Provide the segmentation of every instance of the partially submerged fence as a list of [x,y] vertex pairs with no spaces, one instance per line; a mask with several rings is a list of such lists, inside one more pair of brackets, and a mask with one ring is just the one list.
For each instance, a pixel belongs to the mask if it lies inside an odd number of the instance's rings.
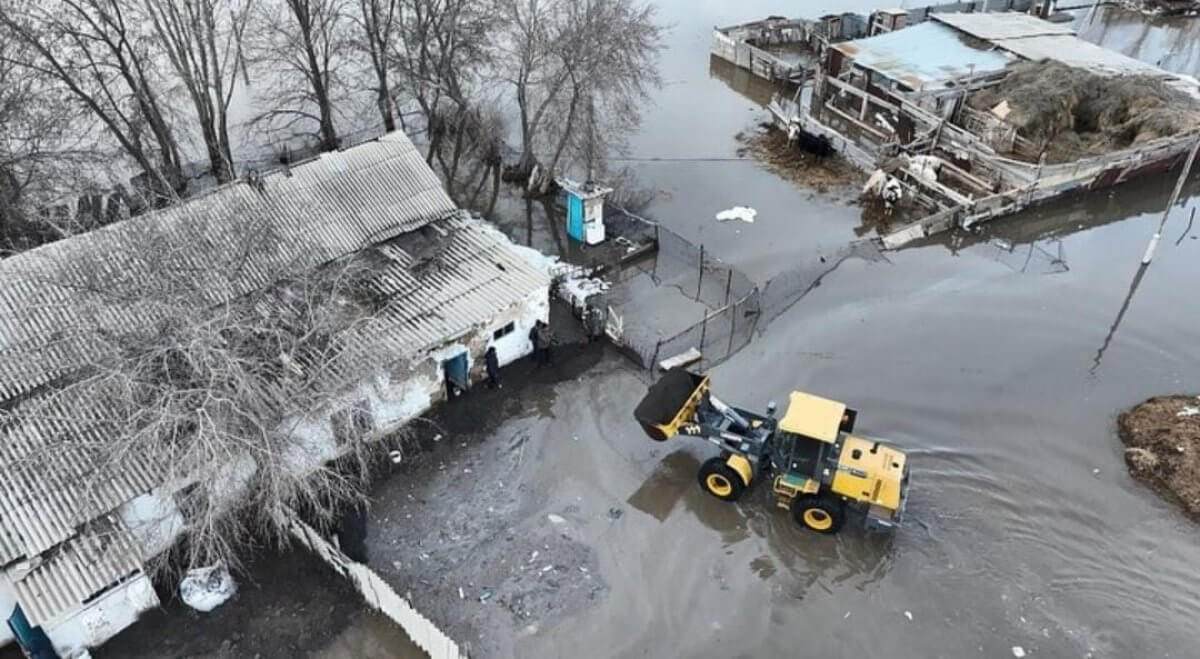
[[[655,257],[636,262],[633,271],[623,273],[603,303],[608,315],[609,334],[629,358],[643,368],[653,372],[662,361],[696,349],[701,355],[699,364],[692,367],[702,370],[716,366],[748,345],[756,334],[820,284],[821,279],[849,259],[885,260],[876,243],[869,240],[853,241],[833,250],[815,251],[809,256],[794,262],[791,267],[761,284],[756,283],[744,273],[715,257],[704,246],[695,244],[660,225],[638,218],[656,229],[659,249]],[[702,305],[693,324],[663,334],[637,310],[634,287],[626,285],[632,276],[648,275],[656,286],[676,289],[683,298]]]

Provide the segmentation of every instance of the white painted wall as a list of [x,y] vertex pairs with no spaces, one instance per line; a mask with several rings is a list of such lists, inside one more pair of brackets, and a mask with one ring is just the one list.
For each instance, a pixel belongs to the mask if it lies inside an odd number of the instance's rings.
[[0,573],[0,647],[4,647],[15,640],[6,622],[14,609],[17,602],[16,600],[15,589],[11,582],[5,574]]
[[169,549],[184,529],[183,518],[169,489],[160,488],[153,492],[147,493],[125,503],[117,511],[124,523],[134,537],[142,556],[147,557],[156,556]]
[[[531,292],[520,302],[500,311],[486,324],[426,353],[425,357],[413,365],[395,365],[356,386],[319,413],[287,421],[284,428],[297,436],[293,454],[288,457],[299,470],[314,470],[339,454],[331,419],[337,410],[348,409],[365,400],[374,416],[375,437],[392,432],[424,413],[445,397],[445,382],[442,362],[466,351],[470,376],[473,382],[480,382],[485,376],[484,354],[489,346],[496,346],[498,361],[502,366],[532,353],[533,347],[529,335],[537,320],[549,321],[549,286]],[[494,338],[494,332],[512,322],[515,330],[499,339]],[[381,356],[381,362],[389,357]]]
[[143,573],[111,590],[83,608],[70,613],[42,627],[63,659],[68,659],[89,647],[98,646],[135,622],[141,613],[158,605],[159,601],[150,581]]

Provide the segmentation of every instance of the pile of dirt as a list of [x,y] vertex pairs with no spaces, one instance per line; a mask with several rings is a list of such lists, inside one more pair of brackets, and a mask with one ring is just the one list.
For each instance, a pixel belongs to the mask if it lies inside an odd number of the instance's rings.
[[1083,157],[1108,153],[1200,127],[1200,102],[1165,85],[1162,80],[1149,76],[1104,76],[1058,63],[1048,62],[1019,64],[1001,83],[973,94],[967,103],[976,110],[987,113],[1007,102],[1008,113],[1003,120],[1016,126],[1019,135],[1045,150],[1047,162],[1067,162]]
[[840,156],[820,157],[804,150],[789,141],[785,133],[771,125],[765,125],[754,131],[740,133],[736,136],[741,146],[737,152],[739,157],[749,156],[761,162],[769,171],[796,184],[816,188],[820,193],[835,188],[861,184],[866,180],[862,172]]
[[1161,496],[1177,503],[1193,520],[1200,521],[1200,396],[1181,396],[1154,397],[1121,414],[1118,419],[1118,434],[1126,446],[1125,459],[1132,477],[1151,486]]

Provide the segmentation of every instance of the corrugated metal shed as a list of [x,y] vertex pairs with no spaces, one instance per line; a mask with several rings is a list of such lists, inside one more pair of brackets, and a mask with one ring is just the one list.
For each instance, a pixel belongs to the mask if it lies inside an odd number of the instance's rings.
[[970,44],[955,30],[939,23],[925,22],[907,28],[864,39],[831,45],[856,64],[916,90],[942,85],[947,81],[973,74],[1002,70],[1013,60],[1013,56],[996,49],[979,48]]
[[[89,346],[69,331],[81,307],[104,304],[106,324],[116,330],[143,326],[156,320],[153,311],[131,303],[115,304],[111,298],[143,278],[160,276],[164,257],[182,271],[212,271],[214,264],[242,263],[236,275],[214,281],[213,288],[204,292],[215,305],[265,286],[281,267],[309,268],[414,229],[456,210],[441,184],[409,139],[399,132],[264,177],[261,193],[246,181],[233,184],[172,207],[109,226],[79,237],[60,241],[0,261],[0,402],[18,397],[87,362]],[[277,235],[278,249],[242,254],[248,222],[266,222]],[[147,240],[156,238],[171,244],[167,258],[156,248],[154,264],[140,258]]]
[[141,572],[141,565],[134,541],[128,530],[114,517],[108,517],[93,524],[82,533],[60,547],[57,551],[31,570],[15,580],[16,597],[31,625],[40,625],[52,621],[61,614],[71,611],[113,585]]
[[1054,23],[1023,13],[1009,12],[975,12],[971,13],[938,13],[930,14],[930,19],[953,27],[977,38],[990,41],[1013,38],[1019,38],[1044,35],[1075,35],[1074,29],[1066,25]]

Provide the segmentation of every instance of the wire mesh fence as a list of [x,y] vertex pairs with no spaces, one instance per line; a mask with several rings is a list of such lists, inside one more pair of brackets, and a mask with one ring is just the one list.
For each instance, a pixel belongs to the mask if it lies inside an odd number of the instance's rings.
[[666,334],[638,326],[641,320],[624,312],[631,306],[613,302],[621,296],[611,297],[608,312],[622,327],[619,343],[625,355],[652,375],[662,361],[696,350],[700,358],[689,366],[702,371],[713,368],[746,347],[760,330],[821,284],[822,279],[847,260],[885,261],[877,243],[869,240],[853,241],[832,252],[817,253],[758,286],[744,274],[712,257],[700,246],[694,245],[659,225],[660,253],[657,259],[638,266],[659,285],[675,287],[686,298],[703,305],[700,316],[693,324]]

